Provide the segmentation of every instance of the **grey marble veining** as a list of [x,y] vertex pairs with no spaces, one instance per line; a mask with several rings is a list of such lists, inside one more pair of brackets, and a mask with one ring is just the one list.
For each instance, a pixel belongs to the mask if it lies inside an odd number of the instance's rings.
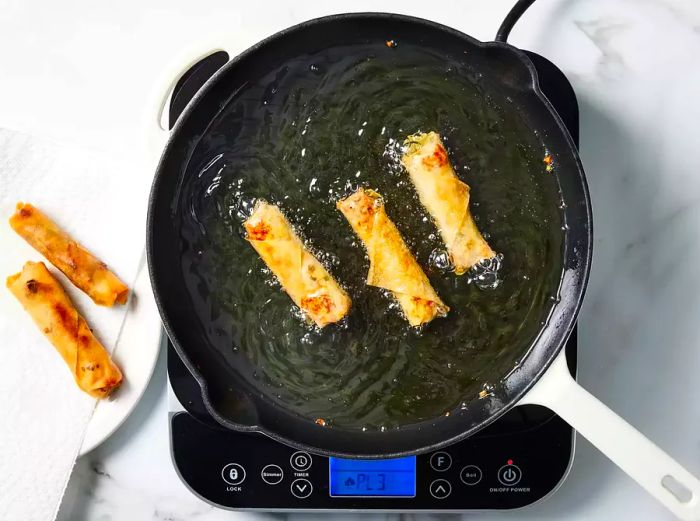
[[[594,208],[595,247],[593,269],[579,328],[579,379],[583,385],[700,476],[700,356],[700,138],[700,3],[690,0],[540,0],[512,31],[511,43],[549,57],[567,73],[578,95],[581,115],[581,155],[588,177]],[[427,11],[425,2],[369,2],[268,2],[261,17],[260,5],[211,0],[207,7],[182,0],[143,3],[127,0],[111,8],[84,1],[79,7],[80,18],[59,4],[42,6],[42,16],[36,17],[31,2],[15,3],[0,11],[0,29],[11,30],[2,18],[9,13],[26,28],[14,36],[24,55],[0,60],[13,82],[3,86],[9,95],[0,100],[0,113],[18,127],[40,124],[45,135],[68,134],[94,148],[111,152],[135,149],[139,137],[132,127],[136,112],[108,104],[100,117],[44,101],[33,88],[36,81],[49,81],[68,106],[78,107],[77,84],[94,94],[118,87],[129,107],[134,107],[164,57],[176,54],[183,39],[178,34],[202,34],[222,25],[250,43],[277,30],[310,17],[349,10],[397,11],[432,18],[486,40],[492,37],[511,0],[435,1]],[[161,358],[146,395],[126,424],[102,447],[78,461],[59,515],[61,521],[103,520],[218,520],[327,519],[330,515],[235,513],[212,508],[192,495],[172,469],[168,448],[165,366]],[[584,440],[578,439],[573,470],[558,492],[548,500],[518,512],[453,515],[371,515],[361,519],[384,520],[522,519],[527,520],[669,520],[668,513]],[[121,79],[118,63],[97,60],[99,54],[131,59],[130,72],[143,83]],[[42,38],[52,46],[51,60],[46,58]],[[343,514],[336,519],[357,520],[358,514]],[[83,63],[91,63],[93,74],[86,74]],[[105,129],[100,118],[108,118],[113,124]]]

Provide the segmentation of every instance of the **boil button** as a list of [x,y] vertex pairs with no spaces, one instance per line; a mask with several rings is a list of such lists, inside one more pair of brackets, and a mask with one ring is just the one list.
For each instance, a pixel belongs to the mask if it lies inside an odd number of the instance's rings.
[[460,477],[461,481],[467,485],[475,485],[481,481],[482,477],[482,472],[480,468],[474,465],[470,465],[463,467],[460,473]]

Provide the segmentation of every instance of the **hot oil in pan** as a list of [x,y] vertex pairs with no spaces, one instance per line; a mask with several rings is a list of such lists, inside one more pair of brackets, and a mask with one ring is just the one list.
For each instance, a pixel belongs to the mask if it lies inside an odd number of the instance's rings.
[[[180,201],[185,217],[182,227],[183,267],[191,296],[212,344],[222,353],[222,359],[237,366],[243,378],[259,380],[270,397],[312,419],[323,418],[329,426],[384,429],[425,420],[468,405],[482,390],[504,377],[526,352],[549,314],[561,274],[563,236],[556,179],[542,164],[545,146],[506,100],[489,97],[487,81],[464,64],[407,44],[388,49],[381,42],[358,49],[335,48],[286,64],[258,81],[251,80],[221,112],[193,153]],[[493,289],[481,290],[464,277],[441,270],[435,260],[443,246],[433,223],[420,205],[407,176],[396,163],[396,143],[417,130],[441,132],[457,172],[472,188],[472,212],[494,249],[504,255],[499,284]],[[410,329],[390,296],[365,283],[369,263],[361,244],[334,203],[356,185],[373,187],[385,196],[387,210],[443,300],[452,308],[447,318],[436,319],[420,331]],[[257,196],[279,204],[311,248],[354,299],[351,314],[341,323],[321,330],[308,326],[244,237],[241,224]]]

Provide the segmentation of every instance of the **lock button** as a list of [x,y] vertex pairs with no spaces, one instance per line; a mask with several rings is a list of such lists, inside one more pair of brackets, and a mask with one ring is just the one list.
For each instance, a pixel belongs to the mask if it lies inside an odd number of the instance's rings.
[[231,485],[239,485],[244,481],[246,477],[246,473],[244,467],[239,464],[235,463],[228,463],[222,470],[222,477],[225,482]]

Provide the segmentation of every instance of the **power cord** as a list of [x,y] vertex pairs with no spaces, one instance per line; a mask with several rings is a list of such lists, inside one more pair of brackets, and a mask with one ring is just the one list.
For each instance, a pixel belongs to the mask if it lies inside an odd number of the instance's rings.
[[528,8],[533,4],[535,0],[518,0],[503,21],[496,34],[495,41],[506,43],[509,35],[513,27]]

